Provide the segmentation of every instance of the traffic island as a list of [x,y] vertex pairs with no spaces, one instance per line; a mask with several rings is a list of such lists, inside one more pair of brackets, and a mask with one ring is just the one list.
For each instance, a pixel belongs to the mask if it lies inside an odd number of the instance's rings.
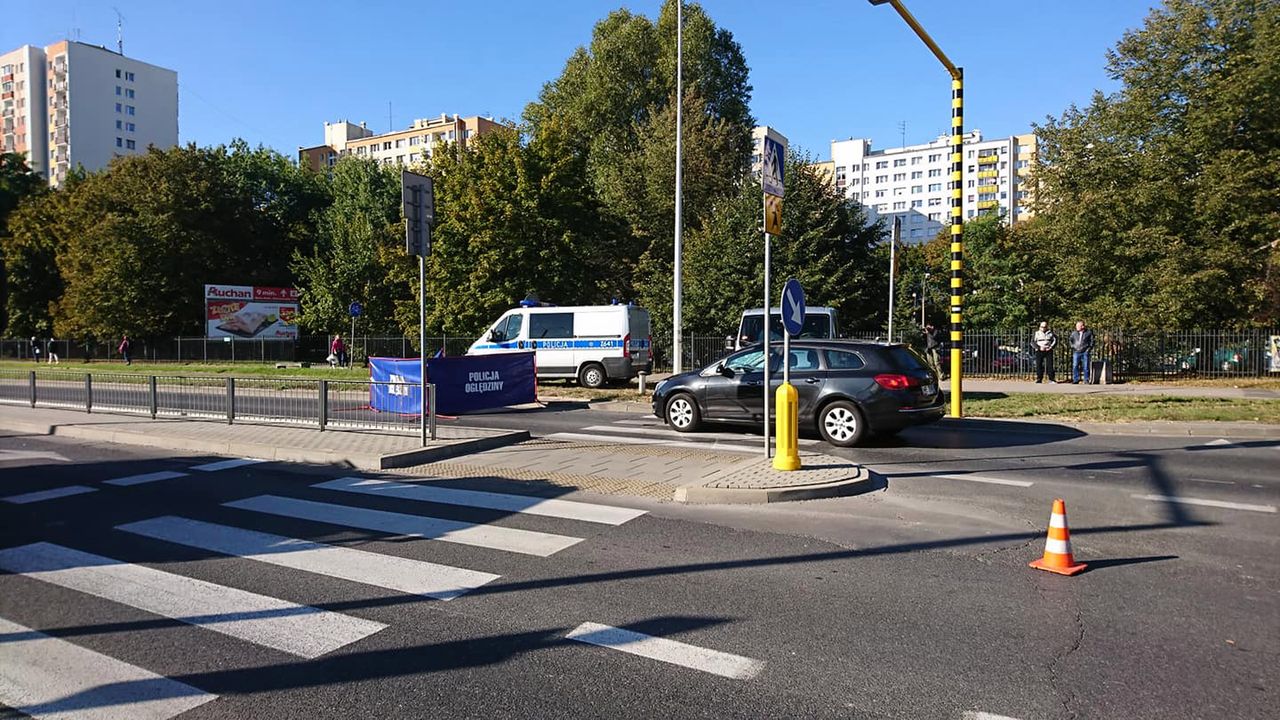
[[774,469],[771,462],[763,458],[744,459],[728,465],[693,482],[676,488],[672,498],[677,502],[715,504],[752,504],[806,500],[837,497],[862,493],[884,488],[883,480],[860,465],[841,458],[815,453],[803,453],[801,470],[783,471]]

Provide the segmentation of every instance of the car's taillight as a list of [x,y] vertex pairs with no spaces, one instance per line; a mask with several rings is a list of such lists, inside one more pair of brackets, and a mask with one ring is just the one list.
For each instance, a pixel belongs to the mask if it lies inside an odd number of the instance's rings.
[[631,354],[629,345],[630,341],[630,335],[628,334],[623,337],[623,358],[630,358]]
[[905,390],[913,387],[917,387],[922,384],[920,379],[902,374],[879,374],[874,377],[876,383],[887,389],[894,390]]

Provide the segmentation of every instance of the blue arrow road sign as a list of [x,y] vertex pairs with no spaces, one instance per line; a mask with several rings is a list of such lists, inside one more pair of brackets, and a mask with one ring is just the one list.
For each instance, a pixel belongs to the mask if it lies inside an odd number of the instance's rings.
[[791,336],[798,336],[803,328],[805,312],[805,299],[803,289],[799,281],[794,278],[789,278],[783,289],[781,306],[783,326]]
[[362,305],[358,302],[352,302],[349,307],[349,313],[351,317],[360,317],[362,314]]

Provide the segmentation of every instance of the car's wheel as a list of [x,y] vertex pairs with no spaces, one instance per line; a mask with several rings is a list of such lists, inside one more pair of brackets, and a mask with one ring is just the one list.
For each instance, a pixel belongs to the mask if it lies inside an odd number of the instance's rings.
[[687,393],[679,393],[670,398],[667,402],[665,412],[667,422],[671,427],[680,432],[692,432],[698,429],[701,421],[699,408],[693,396]]
[[818,418],[818,428],[824,440],[837,447],[851,447],[857,444],[866,433],[866,425],[860,412],[856,405],[848,401],[840,400],[831,403],[823,408]]
[[604,386],[607,380],[607,375],[602,365],[595,363],[588,363],[581,368],[578,376],[579,384],[585,387],[592,388],[599,388]]

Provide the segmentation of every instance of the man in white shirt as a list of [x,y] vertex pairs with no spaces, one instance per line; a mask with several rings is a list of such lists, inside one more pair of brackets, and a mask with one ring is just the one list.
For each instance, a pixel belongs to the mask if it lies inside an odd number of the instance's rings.
[[1036,383],[1042,383],[1047,369],[1050,384],[1056,384],[1053,357],[1053,351],[1057,342],[1056,336],[1045,321],[1041,321],[1033,339],[1036,357]]

